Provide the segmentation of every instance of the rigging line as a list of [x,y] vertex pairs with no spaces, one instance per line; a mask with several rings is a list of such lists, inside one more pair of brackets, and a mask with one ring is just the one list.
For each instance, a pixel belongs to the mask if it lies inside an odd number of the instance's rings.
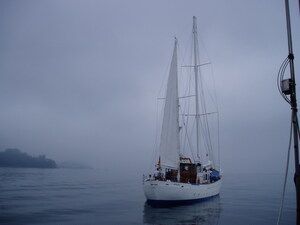
[[[185,139],[183,140],[187,140],[188,144],[189,147],[192,155],[193,161],[195,161],[195,157],[192,147],[188,134],[187,125],[184,123],[183,122],[183,126],[185,130]],[[185,148],[185,143],[183,146],[183,151]],[[194,126],[193,124],[192,131]]]
[[219,169],[218,167],[219,171],[221,170],[220,157],[220,140],[219,133],[220,135],[219,128],[219,112],[217,115],[217,141],[218,155],[218,163]]
[[282,68],[288,59],[288,58],[287,56],[281,65],[278,72],[277,79],[277,86],[280,93],[281,93],[281,89],[280,82],[279,82],[281,77],[282,69]]
[[283,80],[283,76],[284,77],[287,66],[290,64],[290,59],[288,59],[282,70],[281,77],[280,79]]
[[183,95],[187,95],[185,96],[190,95],[192,95],[190,90],[191,76],[191,72],[190,70],[187,74],[187,76],[190,78],[185,80],[187,80],[185,86],[186,86],[184,92],[183,90]]
[[[199,71],[200,89],[200,93],[202,101],[201,101],[204,112],[204,114],[207,114],[205,98],[204,90],[203,89],[203,85],[202,80],[203,82],[201,71]],[[206,136],[207,140],[205,141],[207,141],[207,145],[208,151],[212,151],[211,141],[210,132],[207,116],[208,115],[205,115],[203,121],[204,119],[205,130],[206,128],[207,134],[207,138]],[[208,152],[207,153],[208,155]]]
[[197,65],[193,65],[189,66],[191,65],[186,65],[180,67],[190,67],[194,68],[195,67],[199,67],[207,65],[210,65],[212,63],[210,62],[206,63],[205,63]]
[[[180,144],[182,145],[182,149],[181,147],[182,152],[181,152],[184,156],[185,151],[184,153],[185,149],[185,141],[186,137],[185,139],[186,132],[183,133],[183,132],[180,133],[181,137],[181,141]],[[185,122],[183,116],[182,119],[182,128],[185,127]],[[180,106],[179,110],[182,111],[181,107]]]
[[[283,79],[285,72],[286,69],[289,63],[290,62],[288,56],[283,62],[279,70],[278,75],[278,80],[276,81],[281,81]],[[281,83],[277,83],[279,89],[281,90]]]
[[[165,104],[162,104],[161,109],[160,107],[160,112],[158,113],[157,128],[157,141],[156,145],[157,143],[156,151],[157,155],[159,155],[160,141],[161,135],[161,131],[159,134],[159,130],[160,132],[162,128],[163,118],[164,112],[164,108]],[[159,107],[158,108],[159,110]]]
[[[185,145],[186,143],[185,132],[183,132],[184,130],[181,132],[181,142],[180,142],[182,146],[182,150],[185,150]],[[186,110],[186,103],[185,101],[182,105],[184,106],[182,107],[180,107],[180,111],[179,114],[181,114],[181,112]],[[184,117],[181,115],[180,115],[181,117],[181,121],[182,127],[182,129],[184,125],[185,127],[186,122]]]
[[210,66],[212,81],[213,81],[213,85],[215,104],[216,109],[218,113],[217,114],[217,148],[218,158],[218,162],[219,170],[221,169],[220,158],[220,140],[219,123],[219,110],[217,92],[216,84],[214,74],[213,67],[212,65]]
[[281,66],[280,67],[277,78],[277,86],[280,94],[285,100],[286,101],[289,103],[289,101],[286,96],[283,95],[281,87],[281,82],[283,78],[285,70],[285,69],[282,68],[286,68],[289,59],[287,57],[283,62]]
[[[194,151],[191,144],[188,134],[187,133],[187,138],[190,149],[192,156],[194,162],[196,158],[195,159]],[[195,120],[197,119],[194,119],[194,121],[191,131],[192,134],[196,123]]]
[[198,34],[198,39],[200,39],[201,46],[202,46],[205,53],[207,57],[209,62],[211,62],[210,56],[208,51],[207,50],[205,46],[206,46],[202,38],[201,39],[201,35]]
[[290,100],[282,93],[281,83],[283,79],[283,77],[285,73],[285,71],[290,61],[291,60],[287,57],[283,62],[281,66],[280,67],[277,78],[277,86],[280,94],[286,102],[290,104]]
[[[180,121],[179,122],[179,137],[180,141],[179,139],[180,148],[179,146],[180,152],[181,154],[184,149],[183,146],[182,142],[183,144],[183,134],[182,129],[184,124],[184,120],[183,122],[182,118],[180,118],[180,112],[179,115],[179,120],[182,120]],[[181,105],[179,105],[179,111],[181,111]]]
[[187,96],[182,96],[178,98],[180,99],[192,97],[196,96],[194,95],[185,95]]
[[213,82],[213,86],[214,94],[215,104],[217,111],[219,111],[218,106],[218,99],[216,84],[214,74],[213,65],[212,63],[210,67],[212,80]]
[[155,138],[152,154],[152,161],[148,169],[149,172],[151,168],[154,164],[155,159],[156,159],[159,154],[158,150],[158,146],[159,134],[158,135],[159,127],[159,114],[162,114],[163,108],[163,106],[160,113],[159,112],[159,101],[156,101],[156,120],[155,125],[156,123],[155,134]]
[[[190,70],[189,79],[186,85],[187,85],[187,90],[186,88],[187,93],[185,94],[190,95],[191,93],[191,72]],[[190,110],[190,100],[186,101],[185,102],[184,106],[184,110],[185,112],[187,107],[187,109],[188,114]],[[185,149],[187,138],[187,133],[185,133],[183,146]],[[187,118],[186,123],[186,127],[188,127],[189,123],[189,118]],[[184,117],[183,120],[184,122]]]
[[185,120],[181,113],[183,110],[181,106],[179,108],[180,113],[179,111],[179,116],[181,116],[181,124],[182,124],[180,128],[181,128],[180,131],[180,142],[181,148],[180,146],[181,152],[184,156],[185,151],[184,153],[185,149],[186,141],[186,131],[185,133],[183,128],[187,125],[186,124]]
[[[202,102],[202,107],[204,111],[205,115],[207,111],[206,109],[205,96],[203,88],[203,80],[201,70],[202,69],[197,67],[196,69],[199,69],[200,93],[200,98],[202,99],[201,104]],[[212,151],[211,140],[209,128],[207,117],[208,116],[204,116],[204,122],[205,128],[207,131],[207,135],[206,139],[208,138],[208,140],[206,140],[208,150],[206,153],[208,158],[208,151],[211,151]],[[197,54],[197,57],[199,61],[200,59],[199,50],[197,47],[195,54]],[[195,45],[198,46],[198,39],[199,35],[198,34],[196,39],[195,37]],[[196,66],[198,63],[199,62],[195,62]],[[200,121],[201,123],[201,120]]]
[[293,118],[293,114],[292,112],[291,118],[290,133],[289,142],[287,158],[285,174],[283,188],[281,200],[281,204],[280,207],[277,221],[277,225],[281,224],[280,223],[281,218],[282,214],[282,211],[284,203],[285,192],[287,180],[288,172],[289,162],[290,154],[292,135],[292,124]]
[[[185,133],[183,134],[182,135],[182,141],[181,139],[182,148],[184,151],[186,143]],[[182,117],[181,120],[182,118],[182,123],[184,127],[186,123],[185,118]],[[184,105],[183,108],[184,106],[184,110],[185,112],[186,105],[185,103]],[[182,110],[182,108],[179,109]]]
[[[202,81],[201,86],[203,90],[203,84],[208,91],[208,94],[213,104],[216,109],[217,113],[219,112],[218,101],[216,90],[215,80],[213,74],[213,67],[211,64],[210,68],[212,80],[213,87],[212,89],[214,90],[213,94],[208,90],[210,90],[206,81],[205,83],[204,76],[203,78],[201,71],[200,74]],[[208,123],[208,118],[206,117],[205,119],[207,131],[208,131],[208,137],[206,137],[206,141],[208,142],[208,149],[210,153],[211,157],[213,157],[212,146],[210,131],[210,127]],[[217,137],[217,145],[218,153],[219,167],[220,165],[220,145],[219,126],[219,115],[218,113],[217,124],[217,128],[218,132]],[[204,103],[203,107],[206,112],[206,104],[204,99]],[[208,58],[209,61],[211,61],[207,51],[206,51]],[[205,99],[204,93],[204,90],[203,92],[203,99],[204,97]],[[203,43],[203,45],[205,49],[205,45]]]
[[215,141],[214,136],[212,138],[212,134],[215,134],[215,126],[211,125],[214,124],[215,124],[214,119],[216,117],[211,117],[208,119],[207,120],[209,126],[208,129],[209,139],[208,137],[209,142],[208,145],[209,143],[208,153],[209,159],[212,163],[213,167],[215,167],[215,152],[213,151],[215,148],[215,144],[214,146]]
[[[185,139],[184,140],[188,139],[188,145],[190,143],[188,137],[187,133],[188,133],[186,124],[183,122],[183,126],[185,130]],[[183,146],[182,147],[183,152],[185,149],[185,142]],[[192,152],[193,161],[194,160],[194,156]]]
[[[207,157],[210,150],[210,144],[208,134],[209,134],[204,126],[199,127],[201,128],[202,132],[201,133],[204,141],[205,147],[206,145],[206,149],[207,151],[206,152],[207,156],[205,157]],[[205,121],[204,122],[205,124]]]
[[[218,112],[210,112],[205,114],[203,113],[204,114],[199,114],[199,116],[202,116],[214,114],[218,114]],[[196,114],[183,114],[181,115],[188,116],[196,116]]]
[[[185,25],[184,26],[181,30],[181,32],[176,36],[180,39],[184,39],[182,40],[186,39],[186,35],[191,28],[189,27],[191,27],[190,23],[188,23]],[[185,45],[183,46],[187,46],[189,45]]]
[[[208,115],[204,116],[204,122],[207,130],[207,134],[209,136],[206,138],[208,150],[207,154],[212,152],[212,145],[211,141],[210,130],[208,122],[207,116]],[[203,79],[201,71],[201,68],[199,68],[199,76],[201,88],[200,94],[202,94],[203,99],[202,103],[205,115],[207,113],[206,108],[205,97],[203,87]],[[200,37],[200,42],[202,42],[202,47],[203,45],[204,53],[205,51],[209,60],[207,61],[211,62],[208,52],[205,47],[204,42],[200,36],[200,35],[197,34],[197,44],[199,43],[198,40]],[[198,48],[197,52],[198,56],[198,59],[200,59],[199,50]],[[208,93],[213,101],[213,99],[209,91]],[[208,141],[207,139],[208,138]]]
[[[188,77],[190,78],[188,84],[188,90],[187,88],[188,92],[187,94],[189,94],[191,93],[191,75]],[[185,105],[187,107],[187,111],[189,114],[190,108],[190,101],[189,99]],[[186,123],[187,128],[189,123],[189,118],[187,118]],[[185,147],[186,139],[188,134],[186,132],[186,135],[184,141],[185,142],[184,145]]]
[[154,163],[156,155],[157,141],[157,135],[158,131],[157,126],[158,128],[157,124],[158,116],[158,102],[157,100],[156,107],[156,120],[155,124],[156,122],[155,135],[155,139],[152,153],[151,158],[152,158],[151,163],[148,168],[147,172],[149,173],[151,168]]
[[[186,132],[186,136],[188,144],[189,149],[192,155],[193,160],[195,161],[196,158],[194,152],[193,147],[191,143],[191,141],[189,137],[187,126],[185,126]],[[191,130],[190,133],[193,134],[193,131],[195,127],[196,121],[195,117],[194,120],[192,127],[191,126]]]
[[[186,87],[185,92],[184,90],[185,95],[191,95],[191,83],[192,75],[191,77],[192,72],[191,69],[192,69],[191,67],[188,71],[187,69],[187,77],[188,75],[189,79],[187,79]],[[184,111],[185,112],[190,112],[190,108],[191,102],[189,98],[186,102],[185,100]],[[187,131],[184,140],[184,146],[186,146],[187,136],[188,138],[188,134]],[[193,35],[194,34],[190,33],[189,40],[189,42],[192,42]],[[186,121],[186,130],[188,126],[189,128],[189,118],[187,118]],[[192,53],[191,52],[192,51],[188,51],[188,47],[186,47],[186,56],[188,52]],[[192,58],[192,54],[190,55],[190,59]],[[185,45],[188,46],[192,46],[190,45]]]
[[[177,48],[178,54],[178,61],[179,63],[177,64],[181,65],[184,61],[184,58],[183,57],[185,56],[181,57],[180,58],[181,54],[181,49],[178,43],[178,50]],[[183,73],[181,66],[178,73],[178,79],[180,79],[178,83],[180,84],[184,82],[181,82]],[[186,95],[184,91],[183,94],[184,95]],[[180,96],[179,98],[181,98]]]
[[[163,73],[163,77],[162,75],[163,79],[161,85],[159,89],[158,95],[156,96],[161,96],[161,91],[162,93],[163,88],[165,85],[166,80],[167,80],[169,75],[168,71],[170,67],[172,59],[173,54],[172,53],[169,57],[168,62],[170,63],[165,64],[165,69],[162,71],[164,71]],[[164,93],[164,97],[166,94],[167,93]],[[166,89],[165,90],[166,92]]]
[[[182,147],[183,149],[184,150],[190,146],[189,140],[187,126],[188,128],[188,121],[187,119],[187,123],[185,123],[184,118],[182,115],[183,125],[183,126],[185,130],[185,134],[183,138],[184,138]],[[186,147],[186,142],[188,141],[189,146]]]
[[203,123],[203,120],[202,122],[203,118],[200,118],[199,123],[200,121],[200,127],[201,131],[200,133],[202,137],[204,146],[205,146],[206,150],[209,148],[208,144],[208,140],[206,134],[206,129],[204,125],[202,124],[204,123],[205,125],[205,121]]
[[[180,68],[181,74],[180,72],[180,76],[181,78],[184,82],[179,82],[183,84],[182,87],[182,95],[184,96],[180,97],[179,98],[179,99],[191,97],[195,96],[196,95],[192,95],[190,89],[190,85],[191,79],[190,75],[191,71],[190,71],[186,73],[189,77],[189,79],[184,78],[186,79],[183,80],[183,78],[185,74],[185,73],[184,73],[182,68]],[[185,54],[184,57],[180,57],[180,62],[181,60],[183,65],[185,59],[184,58],[187,53],[187,49],[188,49],[186,46],[185,50]],[[185,100],[184,109],[186,108],[186,102]],[[185,45],[187,46],[189,45]],[[180,53],[179,54],[180,56]]]
[[[211,154],[210,154],[212,151],[212,145],[210,133],[210,129],[208,123],[208,119],[206,118],[205,119],[204,121],[206,128],[203,128],[203,130],[206,129],[206,133],[205,131],[203,132],[206,138],[207,152],[207,157],[211,158],[210,157]],[[203,117],[208,117],[206,116],[205,116]]]
[[[216,98],[216,94],[215,94],[215,98],[213,96],[211,92],[210,93],[210,88],[208,86],[207,82],[205,82],[205,79],[202,79],[202,81],[205,87],[210,98],[213,103],[213,106],[214,104],[217,109],[217,104],[216,99],[214,99]],[[214,90],[216,90],[215,87]]]
[[[288,56],[284,63],[281,69],[280,74],[280,81],[282,81],[285,74],[286,69],[290,62],[290,58],[289,60]],[[280,83],[279,85],[281,85]]]
[[[195,97],[195,95],[186,95],[188,96],[183,96],[177,98],[179,99],[187,98],[191,97]],[[157,98],[157,100],[164,100],[167,98]]]
[[[184,54],[181,54],[182,50],[181,52],[181,47],[178,43],[178,55],[181,56],[181,55],[183,56],[178,59],[183,62],[181,64],[181,65],[185,64],[185,59],[188,51],[188,47],[186,47],[190,45],[183,45],[185,46],[184,50]],[[181,37],[179,36],[178,36],[179,38]]]
[[[201,76],[201,68],[197,67],[194,67],[195,79],[195,85],[196,95],[198,95],[196,99],[196,114],[200,113],[199,112],[199,108],[197,104],[199,104],[198,100],[199,94],[197,90],[198,90],[199,84],[202,85]],[[197,65],[201,63],[197,61],[199,60],[200,62],[198,43],[198,39],[197,30],[195,29],[193,29],[193,35],[194,33],[193,40],[194,58],[194,63],[192,64]],[[200,142],[199,137],[199,131],[198,133],[199,127],[199,121],[200,123],[200,128],[204,129],[203,128],[202,123],[202,119],[199,120],[198,115],[194,118],[196,118],[197,126],[197,138],[196,136],[197,142],[197,153],[199,158],[200,156],[202,151],[199,150],[201,150],[199,147]],[[203,95],[202,92],[203,90],[201,86],[200,89],[200,99],[203,99]],[[203,109],[203,101],[199,102],[201,103]],[[200,134],[204,137],[203,133],[200,132]],[[200,83],[196,82],[199,78],[199,82]],[[206,113],[205,110],[204,113]]]
[[295,116],[297,118],[295,118],[298,132],[299,140],[300,138],[300,133],[299,128],[298,117],[296,113]]

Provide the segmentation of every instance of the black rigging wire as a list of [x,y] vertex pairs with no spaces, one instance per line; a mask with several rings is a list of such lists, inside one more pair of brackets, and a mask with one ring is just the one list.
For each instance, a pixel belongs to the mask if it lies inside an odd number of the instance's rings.
[[281,66],[280,67],[277,78],[277,86],[280,94],[283,98],[288,104],[291,104],[291,102],[282,91],[282,86],[281,86],[285,72],[286,69],[290,62],[290,60],[288,56],[283,62]]
[[[283,189],[282,194],[281,203],[280,207],[277,221],[277,225],[279,225],[281,219],[284,201],[285,192],[287,179],[288,174],[289,162],[291,145],[292,137],[292,132],[293,134],[292,127],[292,123],[295,122],[297,127],[298,133],[298,137],[300,140],[299,126],[297,114],[295,115],[294,116],[292,112],[291,118],[291,122],[290,133],[288,150],[287,157],[286,167],[284,181]],[[291,100],[283,93],[282,86],[282,81],[283,81],[286,69],[292,59],[289,55],[283,62],[281,66],[280,67],[277,78],[277,86],[280,94],[287,103],[291,105]]]
[[[293,51],[292,46],[292,39],[290,19],[289,0],[285,0],[286,18],[287,29],[289,54],[282,64],[279,70],[277,79],[277,83],[278,89],[280,93],[284,100],[288,102],[292,109],[291,121],[290,136],[289,142],[287,162],[285,176],[282,198],[280,209],[277,222],[277,225],[280,223],[284,199],[288,169],[289,165],[289,158],[293,131],[292,129],[293,125],[296,126],[294,130],[294,136],[295,160],[295,164],[296,168],[294,177],[294,181],[296,186],[297,206],[297,223],[298,225],[300,220],[299,207],[299,178],[298,180],[299,172],[299,166],[298,143],[298,138],[300,139],[299,131],[299,127],[297,113],[296,93],[295,86],[295,80],[293,59],[294,59]],[[289,86],[287,90],[283,90],[283,81],[284,74],[288,64],[290,64],[291,79],[285,80]],[[300,0],[298,1],[299,7],[299,13],[300,11]],[[286,95],[290,94],[290,100]],[[298,135],[295,134],[298,131]]]
[[[290,156],[290,152],[292,140],[292,127],[293,115],[292,113],[291,118],[290,130],[289,141],[288,150],[286,166],[284,182],[283,188],[282,192],[281,203],[278,215],[277,224],[278,225],[280,224],[284,202],[284,199],[286,187],[288,173],[289,163]],[[298,128],[299,130],[299,125]]]

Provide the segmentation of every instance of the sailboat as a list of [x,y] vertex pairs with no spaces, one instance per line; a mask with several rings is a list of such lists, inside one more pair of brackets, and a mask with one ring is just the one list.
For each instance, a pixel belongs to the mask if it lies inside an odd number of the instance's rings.
[[[176,37],[174,47],[169,74],[166,93],[164,100],[164,109],[162,126],[157,167],[154,174],[144,175],[143,182],[144,193],[148,201],[154,203],[191,202],[203,200],[214,196],[219,195],[222,178],[220,171],[213,159],[211,152],[211,145],[200,144],[200,132],[209,132],[210,130],[206,120],[200,117],[207,117],[210,112],[200,112],[199,105],[204,103],[199,102],[202,91],[197,89],[204,86],[198,84],[199,80],[199,69],[201,65],[198,62],[198,46],[196,16],[193,16],[193,41],[194,65],[190,66],[194,69],[194,104],[195,113],[187,116],[193,116],[195,119],[195,125],[196,129],[192,129],[195,134],[195,142],[197,155],[194,159],[183,155],[180,140],[180,134],[183,129],[180,125],[180,104],[178,92],[178,80],[177,41]],[[206,153],[201,155],[200,151],[202,146],[207,146]],[[210,136],[206,134],[206,141],[210,141]],[[204,125],[204,128],[199,127]]]

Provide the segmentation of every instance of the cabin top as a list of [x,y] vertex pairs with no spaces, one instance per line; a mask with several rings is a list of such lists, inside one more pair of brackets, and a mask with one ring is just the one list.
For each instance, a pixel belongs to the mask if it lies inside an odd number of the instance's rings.
[[192,164],[192,162],[190,158],[180,157],[180,163],[191,164]]

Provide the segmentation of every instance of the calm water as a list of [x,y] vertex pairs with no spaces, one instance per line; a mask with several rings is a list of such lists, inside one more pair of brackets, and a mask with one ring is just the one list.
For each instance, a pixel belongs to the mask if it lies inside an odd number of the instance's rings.
[[[221,224],[241,224],[245,225],[276,224],[283,179],[283,175],[249,175],[245,176],[228,174],[224,176],[221,196],[197,204],[167,208],[153,208],[146,203],[142,189],[141,176],[127,180],[107,179],[102,179],[100,171],[94,170],[59,169],[14,169],[0,168],[0,224],[124,224]],[[283,215],[281,224],[295,224],[295,210],[294,187],[290,177],[287,190]]]

